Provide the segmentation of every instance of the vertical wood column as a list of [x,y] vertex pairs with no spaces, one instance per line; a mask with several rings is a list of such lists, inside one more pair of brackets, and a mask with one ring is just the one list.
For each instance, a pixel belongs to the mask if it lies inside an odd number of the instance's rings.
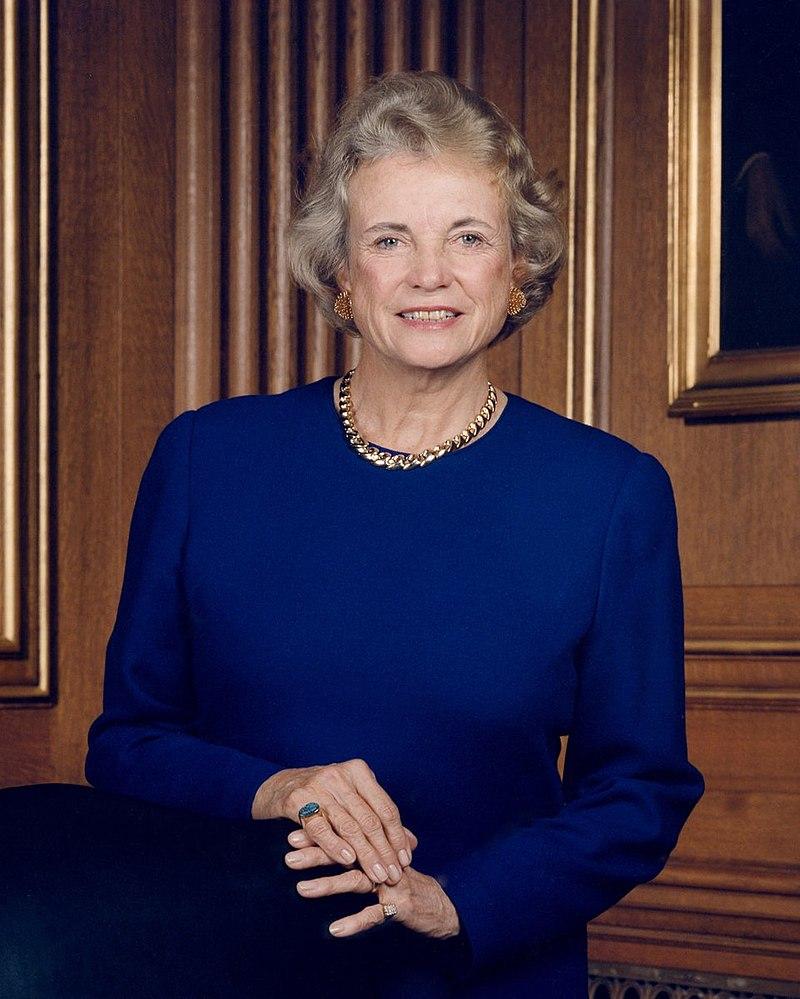
[[[306,57],[306,163],[310,167],[309,159],[318,152],[330,128],[335,102],[335,12],[329,0],[308,0],[305,41]],[[303,374],[305,382],[315,381],[335,371],[336,339],[329,325],[310,298],[304,295],[305,367]]]
[[219,152],[220,109],[219,90],[220,60],[220,29],[219,6],[216,0],[177,0],[176,199],[175,375],[175,412],[196,407],[220,397],[220,185]]
[[268,0],[268,119],[266,141],[268,149],[268,213],[265,287],[267,291],[266,363],[265,384],[267,393],[281,392],[293,386],[297,380],[297,365],[296,290],[290,281],[287,265],[287,230],[290,219],[295,172],[294,145],[294,123],[297,110],[294,101],[294,69],[295,53],[294,20],[291,0]]
[[260,279],[259,256],[260,247],[259,188],[259,76],[260,68],[256,0],[233,0],[229,8],[228,77],[229,81],[228,182],[229,211],[227,240],[228,252],[227,271],[226,362],[225,395],[230,396],[259,392],[260,356]]
[[[346,37],[347,41],[346,84],[348,96],[361,91],[372,71],[374,53],[373,48],[373,14],[371,0],[347,0]],[[361,352],[361,345],[359,340],[347,334],[342,334],[340,339],[341,371],[348,370],[357,365]]]
[[480,66],[479,21],[480,13],[478,0],[459,0],[457,8],[457,78],[465,85],[475,89],[480,88]]
[[[524,0],[508,0],[503,5],[503,17],[487,17],[484,27],[482,77],[484,84],[483,95],[496,103],[519,129],[523,129],[525,83],[524,12]],[[491,380],[511,392],[518,393],[520,386],[520,344],[527,328],[499,343],[489,354],[489,375]]]
[[420,40],[421,68],[425,70],[442,70],[442,7],[441,0],[425,0],[421,7],[420,28]]
[[409,36],[408,31],[408,7],[407,0],[385,0],[383,7],[383,72],[396,72],[408,67]]

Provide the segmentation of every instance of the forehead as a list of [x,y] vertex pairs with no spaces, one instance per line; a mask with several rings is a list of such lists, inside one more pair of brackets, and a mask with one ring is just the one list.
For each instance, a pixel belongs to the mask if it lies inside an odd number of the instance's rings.
[[480,217],[499,225],[504,217],[504,203],[497,177],[491,169],[464,158],[451,155],[425,158],[406,154],[395,154],[358,167],[348,184],[349,220],[356,227],[367,227],[377,222],[388,221],[407,223],[416,219],[429,224],[437,220],[446,221],[457,215]]

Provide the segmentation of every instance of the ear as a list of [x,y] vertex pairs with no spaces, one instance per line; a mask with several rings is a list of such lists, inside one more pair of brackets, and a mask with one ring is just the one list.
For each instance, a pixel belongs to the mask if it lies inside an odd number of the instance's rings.
[[525,258],[521,255],[515,255],[512,262],[511,275],[512,283],[518,286],[524,273],[525,267]]
[[351,289],[349,275],[348,265],[344,264],[336,271],[335,277],[339,288],[344,291],[350,292]]

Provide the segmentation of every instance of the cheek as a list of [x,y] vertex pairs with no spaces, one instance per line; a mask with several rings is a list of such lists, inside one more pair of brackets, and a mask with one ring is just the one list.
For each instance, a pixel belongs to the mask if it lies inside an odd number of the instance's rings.
[[390,289],[396,280],[392,272],[392,268],[384,263],[376,264],[364,263],[354,271],[355,284],[363,296],[368,301],[380,295],[382,291]]
[[474,268],[471,278],[472,285],[478,295],[488,305],[504,302],[507,291],[507,286],[510,286],[508,266],[504,260],[483,260],[480,267]]

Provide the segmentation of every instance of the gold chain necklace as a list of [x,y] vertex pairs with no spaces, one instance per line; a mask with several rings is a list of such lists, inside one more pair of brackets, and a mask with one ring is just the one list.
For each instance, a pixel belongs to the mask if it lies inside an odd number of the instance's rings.
[[339,389],[339,413],[347,440],[355,452],[377,466],[392,469],[407,469],[424,466],[450,452],[465,446],[485,427],[495,410],[497,402],[497,394],[491,382],[486,381],[489,389],[487,401],[476,416],[461,433],[433,447],[417,453],[407,453],[391,454],[372,445],[362,438],[355,426],[350,388],[350,384],[355,368],[348,371],[342,378]]

